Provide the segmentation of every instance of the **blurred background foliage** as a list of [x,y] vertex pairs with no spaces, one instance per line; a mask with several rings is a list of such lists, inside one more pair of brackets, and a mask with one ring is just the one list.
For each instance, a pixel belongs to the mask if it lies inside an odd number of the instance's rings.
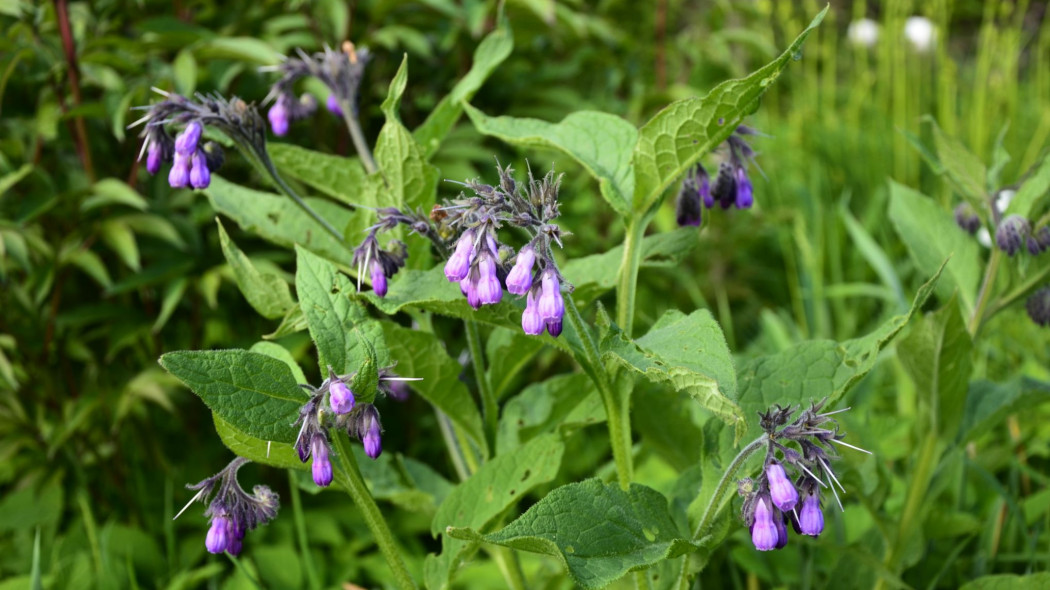
[[[285,515],[253,537],[238,567],[204,552],[205,521],[193,514],[170,521],[188,495],[182,486],[211,474],[228,460],[205,407],[156,366],[156,357],[169,350],[248,346],[277,326],[256,316],[239,293],[220,249],[214,212],[201,193],[172,189],[135,162],[140,143],[127,128],[155,87],[184,93],[213,92],[259,101],[273,80],[256,69],[299,47],[311,51],[349,39],[375,52],[360,99],[365,133],[373,139],[383,122],[379,106],[403,53],[409,57],[410,78],[401,116],[414,129],[470,66],[475,45],[495,24],[496,2],[476,0],[362,1],[157,1],[35,2],[0,0],[0,512],[0,588],[246,587],[298,588],[307,583],[382,585],[384,566],[356,512],[336,493],[299,500],[298,480],[262,466],[241,471],[246,486],[264,480],[281,492]],[[1050,19],[1044,2],[955,0],[833,1],[828,16],[752,118],[763,178],[756,178],[756,210],[711,213],[696,249],[682,265],[644,270],[639,281],[638,322],[649,325],[667,309],[711,308],[740,356],[774,352],[807,338],[853,338],[900,311],[925,276],[912,263],[888,217],[889,178],[931,196],[947,211],[958,199],[912,143],[931,143],[926,114],[986,162],[1000,144],[1010,156],[1001,175],[1010,186],[1042,158],[1050,132]],[[770,556],[754,552],[741,532],[711,557],[703,582],[711,585],[870,586],[878,580],[903,587],[956,587],[976,575],[1046,570],[1050,521],[1046,409],[1018,413],[960,447],[947,440],[923,516],[928,535],[904,541],[880,537],[880,518],[901,515],[921,432],[915,418],[923,401],[893,351],[850,393],[852,438],[876,452],[877,460],[851,458],[849,507],[822,538]],[[485,113],[557,120],[578,109],[606,110],[639,124],[671,100],[704,93],[725,78],[743,76],[776,55],[824,5],[818,1],[508,0],[504,7],[515,38],[515,50],[471,102]],[[520,153],[481,135],[464,119],[434,157],[443,178],[492,177],[494,160],[564,171],[566,257],[605,251],[621,242],[622,228],[579,166],[555,152]],[[1001,383],[1024,376],[1047,381],[1048,331],[1029,322],[1020,306],[995,316],[974,346],[975,377]],[[666,492],[697,456],[679,437],[666,441],[667,420],[689,411],[640,393],[635,402],[635,436],[649,443],[636,460],[639,479]],[[395,448],[451,477],[443,455],[424,434],[437,427],[423,402],[413,400],[386,415]],[[435,544],[427,532],[434,506],[409,508],[393,487],[384,504],[416,571]],[[351,154],[348,134],[322,115],[294,125],[286,141],[324,152]],[[561,482],[585,476],[608,455],[600,427],[572,440]],[[291,254],[227,223],[231,236],[258,266],[290,278]],[[524,554],[529,579],[553,589],[570,585],[556,561]],[[492,563],[479,561],[459,575],[461,587],[498,587],[502,581]],[[906,18],[923,15],[934,27],[928,45],[904,35]],[[232,156],[223,175],[245,185],[260,184],[243,160]],[[865,17],[878,25],[878,39],[868,44],[849,28]],[[883,568],[882,552],[896,541],[902,557],[900,573]],[[302,522],[309,530],[310,548],[295,546],[293,527]],[[539,371],[550,375],[567,367],[547,354]],[[283,343],[301,357],[309,346],[303,335]],[[657,232],[674,227],[669,207],[657,217]]]

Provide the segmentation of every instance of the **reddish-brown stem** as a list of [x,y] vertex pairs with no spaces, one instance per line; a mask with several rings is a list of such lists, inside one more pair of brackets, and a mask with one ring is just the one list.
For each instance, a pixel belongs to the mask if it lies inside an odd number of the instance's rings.
[[[79,81],[79,72],[74,41],[68,14],[68,4],[66,0],[55,0],[54,4],[64,51],[68,67],[69,84],[74,106],[80,106],[82,102]],[[94,182],[95,177],[89,144],[87,140],[86,128],[82,116],[77,115],[73,121],[74,133],[78,146],[79,155],[88,178]]]

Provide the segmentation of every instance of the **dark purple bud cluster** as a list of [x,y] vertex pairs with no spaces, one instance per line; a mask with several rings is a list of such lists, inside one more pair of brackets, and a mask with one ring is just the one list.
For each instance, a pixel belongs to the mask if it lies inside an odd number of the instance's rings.
[[175,517],[175,519],[197,500],[207,503],[210,496],[215,492],[204,515],[210,519],[210,527],[206,537],[205,544],[208,551],[214,554],[226,552],[232,555],[238,555],[242,549],[242,541],[246,532],[267,523],[275,517],[279,507],[279,497],[269,487],[261,485],[253,487],[253,493],[249,494],[242,489],[237,481],[237,471],[250,460],[238,457],[218,473],[194,485],[187,485],[188,489],[198,492]]
[[[777,407],[760,416],[768,444],[762,473],[754,480],[747,478],[738,483],[739,492],[744,498],[742,516],[749,528],[753,543],[757,549],[764,551],[783,548],[788,541],[787,525],[790,521],[797,534],[817,537],[824,529],[824,520],[820,500],[821,488],[830,488],[841,508],[836,485],[845,493],[831,467],[831,460],[837,457],[836,444],[864,452],[869,452],[844,442],[832,415],[843,411],[819,413],[826,400],[809,406],[794,421],[788,422],[797,409]],[[794,473],[794,479],[788,473],[788,468]],[[786,446],[793,443],[795,448]]]
[[326,110],[337,116],[356,112],[358,92],[365,68],[371,57],[366,48],[357,49],[347,40],[339,51],[326,47],[323,52],[309,54],[298,49],[297,56],[286,58],[280,65],[261,68],[262,70],[279,72],[282,76],[273,86],[266,101],[273,100],[273,105],[268,114],[274,134],[281,136],[286,133],[291,122],[310,116],[316,109],[316,101],[310,94],[297,99],[294,92],[295,82],[306,77],[315,77],[332,91],[326,99]]
[[1032,321],[1041,326],[1045,327],[1050,325],[1050,285],[1042,287],[1034,292],[1028,299],[1026,303],[1026,310]]
[[753,185],[747,173],[748,162],[754,160],[755,153],[743,136],[758,134],[753,129],[740,125],[726,141],[728,155],[720,164],[713,182],[705,168],[699,163],[684,177],[676,202],[676,218],[680,226],[699,226],[702,219],[702,211],[701,204],[708,209],[714,208],[716,202],[723,210],[734,206],[739,209],[747,209],[753,205]]
[[190,187],[200,189],[210,186],[211,173],[221,167],[226,157],[220,145],[212,141],[202,141],[205,126],[215,127],[243,147],[258,153],[265,150],[262,121],[253,107],[236,98],[229,101],[217,96],[195,95],[194,100],[156,89],[165,99],[148,107],[140,107],[147,111],[146,115],[130,126],[145,125],[141,135],[144,139],[139,158],[145,153],[147,172],[156,175],[164,163],[172,163],[168,176],[169,184],[175,188]]
[[1012,256],[1018,252],[1023,247],[1031,232],[1031,226],[1028,220],[1020,215],[1009,215],[1000,221],[996,230],[995,237],[996,243],[1000,249],[1008,255]]
[[[317,389],[307,384],[300,385],[311,393],[310,399],[301,407],[299,417],[295,424],[301,426],[294,446],[303,464],[312,457],[312,474],[315,484],[326,488],[333,481],[333,472],[330,458],[331,446],[328,429],[333,427],[346,432],[350,437],[361,441],[368,456],[374,459],[382,453],[382,426],[377,408],[372,403],[359,403],[350,386],[354,375],[336,375],[329,366],[329,376]],[[392,372],[392,366],[378,371],[378,395],[397,397],[404,392],[404,382],[419,379],[399,377]]]
[[358,269],[358,291],[360,291],[361,279],[367,272],[374,292],[378,297],[385,297],[388,291],[388,280],[403,267],[408,256],[406,245],[396,239],[389,242],[387,250],[380,248],[376,235],[378,231],[390,228],[388,223],[382,221],[370,229],[368,235],[359,247],[355,249],[352,262]]
[[[570,293],[572,288],[563,278],[553,257],[552,244],[561,245],[561,237],[569,235],[552,222],[559,216],[558,195],[561,179],[551,171],[541,179],[534,178],[530,169],[527,184],[517,183],[510,167],[497,167],[500,181],[498,186],[485,185],[474,179],[462,184],[473,191],[474,196],[461,195],[433,212],[431,219],[439,224],[438,234],[450,237],[452,253],[443,269],[448,280],[459,283],[462,292],[474,309],[501,301],[504,287],[513,295],[526,296],[526,306],[522,318],[522,328],[526,334],[539,335],[545,330],[556,337],[561,333],[564,313],[563,284]],[[531,239],[514,254],[514,248],[500,243],[498,232],[506,224],[526,230]]]
[[981,226],[981,220],[977,212],[969,203],[964,201],[955,207],[954,212],[955,219],[958,226],[973,236]]

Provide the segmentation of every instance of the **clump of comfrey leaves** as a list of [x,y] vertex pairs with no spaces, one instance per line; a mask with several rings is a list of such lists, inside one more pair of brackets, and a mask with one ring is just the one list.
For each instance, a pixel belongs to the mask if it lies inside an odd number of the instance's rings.
[[830,488],[841,510],[843,508],[835,486],[846,492],[830,465],[837,456],[836,444],[867,453],[871,453],[844,442],[833,416],[849,409],[820,413],[826,399],[802,411],[796,419],[790,420],[797,408],[778,406],[760,415],[766,449],[762,472],[755,478],[746,478],[738,482],[738,491],[744,498],[741,515],[749,529],[754,546],[761,551],[784,548],[788,540],[787,526],[789,522],[798,534],[818,537],[824,529],[824,517],[821,508],[821,488]]

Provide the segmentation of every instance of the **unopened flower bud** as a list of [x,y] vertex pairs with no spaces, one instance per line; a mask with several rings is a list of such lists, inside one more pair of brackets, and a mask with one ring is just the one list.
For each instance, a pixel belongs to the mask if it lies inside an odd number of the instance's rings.
[[282,136],[286,135],[289,129],[290,121],[290,114],[283,97],[279,97],[275,103],[268,112],[267,116],[274,134],[278,136]]
[[954,210],[954,216],[958,226],[972,235],[976,233],[981,226],[981,220],[974,208],[967,202],[961,202]]
[[700,227],[702,219],[701,196],[697,186],[691,178],[687,178],[683,182],[676,201],[676,220],[679,226],[683,227],[688,226]]
[[159,171],[162,163],[162,150],[160,146],[154,143],[149,146],[148,150],[146,167],[149,174],[154,175]]
[[197,189],[202,189],[207,188],[210,184],[210,172],[207,165],[205,156],[202,150],[197,150],[192,156],[189,180],[190,186]]
[[366,453],[370,458],[375,459],[381,454],[382,450],[381,432],[382,430],[378,412],[373,405],[368,405],[365,409],[362,418],[362,429],[363,433],[362,442]]
[[338,100],[338,99],[334,93],[328,96],[326,103],[326,107],[328,111],[335,115],[340,117],[343,116],[343,112]]
[[774,548],[778,550],[786,546],[788,541],[788,530],[786,524],[786,516],[781,513],[775,513],[773,519],[776,530],[778,535],[777,542]]
[[766,471],[770,492],[770,496],[773,504],[783,512],[789,512],[794,508],[798,498],[798,493],[791,481],[787,477],[783,466],[778,463],[771,463],[767,466]]
[[176,136],[175,145],[175,153],[188,158],[196,152],[202,132],[202,125],[197,121],[191,121],[185,128],[185,129]]
[[818,494],[814,492],[810,492],[803,501],[802,508],[798,517],[798,530],[802,534],[816,537],[820,535],[824,527],[824,518],[820,506]]
[[1050,325],[1050,286],[1044,286],[1033,293],[1026,302],[1026,310],[1032,321],[1041,326],[1046,326]]
[[370,276],[373,290],[378,297],[385,297],[388,291],[388,282],[381,263],[377,260],[373,260]]
[[1001,221],[996,231],[995,239],[999,248],[1010,256],[1018,252],[1024,243],[1030,231],[1030,225],[1027,219],[1019,215],[1010,215]]
[[462,281],[466,277],[469,272],[473,256],[474,231],[468,230],[462,234],[457,242],[455,250],[453,254],[447,262],[444,268],[444,272],[447,279],[452,282]]
[[736,208],[741,209],[751,208],[753,202],[753,186],[747,175],[746,170],[742,165],[736,168],[736,195],[735,204]]
[[190,158],[181,154],[175,153],[173,164],[169,174],[168,179],[169,185],[173,188],[184,188],[190,185],[191,163]]

